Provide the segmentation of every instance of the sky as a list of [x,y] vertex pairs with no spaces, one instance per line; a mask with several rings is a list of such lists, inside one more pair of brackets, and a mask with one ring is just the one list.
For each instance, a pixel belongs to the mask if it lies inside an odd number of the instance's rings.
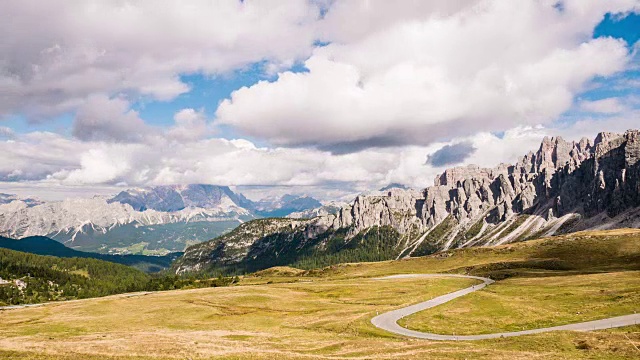
[[323,200],[342,199],[395,182],[419,189],[433,184],[434,176],[449,167],[474,163],[485,167],[512,161],[538,147],[543,136],[561,136],[567,139],[594,138],[599,131],[619,132],[640,127],[640,0],[479,0],[451,1],[320,0],[202,1],[23,0],[0,3],[0,78],[0,192],[37,196],[47,200],[115,193],[123,188],[173,184],[203,183],[232,186],[255,199],[285,192],[310,194]]

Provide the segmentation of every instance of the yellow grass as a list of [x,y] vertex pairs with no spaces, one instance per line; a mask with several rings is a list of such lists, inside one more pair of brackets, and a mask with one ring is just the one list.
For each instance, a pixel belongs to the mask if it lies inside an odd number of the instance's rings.
[[[635,269],[640,243],[637,231],[599,234],[582,234],[577,237],[536,241],[490,249],[473,249],[402,261],[334,266],[320,271],[303,272],[288,268],[278,268],[243,278],[239,286],[191,290],[161,292],[135,296],[117,296],[53,304],[42,307],[0,312],[0,359],[387,359],[636,359],[640,357],[640,326],[590,333],[563,332],[472,342],[438,342],[398,337],[373,327],[369,320],[378,313],[419,302],[471,285],[472,280],[450,278],[375,280],[371,277],[401,273],[441,272],[480,273],[506,277],[487,288],[439,307],[406,318],[410,327],[446,333],[474,333],[552,325],[618,315],[638,309],[640,287],[640,269]],[[527,268],[540,259],[558,259],[570,270]]]

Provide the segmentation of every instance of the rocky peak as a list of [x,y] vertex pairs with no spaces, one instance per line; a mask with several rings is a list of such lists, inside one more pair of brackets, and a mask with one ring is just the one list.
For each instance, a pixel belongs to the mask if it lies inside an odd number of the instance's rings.
[[604,143],[608,143],[612,141],[613,140],[621,138],[621,134],[610,132],[601,132],[597,134],[597,135],[594,142],[594,146],[597,146]]
[[[394,188],[383,194],[357,196],[351,205],[343,206],[337,213],[322,215],[291,227],[273,228],[276,233],[260,237],[243,237],[237,241],[248,239],[242,246],[258,249],[263,255],[275,250],[276,256],[287,243],[298,249],[298,244],[316,244],[320,248],[326,245],[327,237],[334,233],[344,234],[347,241],[374,228],[391,227],[400,236],[394,239],[400,257],[424,254],[458,247],[495,245],[573,231],[596,228],[640,227],[640,131],[630,130],[624,134],[600,133],[593,143],[587,139],[569,142],[559,137],[546,137],[537,152],[530,152],[513,165],[502,164],[494,168],[483,168],[473,165],[449,169],[436,177],[433,186],[425,188],[422,192]],[[220,257],[214,240],[209,251],[186,251],[201,262]],[[242,261],[253,258],[249,255],[242,255]],[[275,238],[282,239],[285,243],[274,243]]]
[[[606,211],[614,215],[627,208],[640,205],[637,200],[639,188],[632,190],[635,179],[640,178],[636,164],[640,162],[640,131],[630,130],[624,134],[600,133],[594,141],[584,138],[579,141],[567,141],[561,137],[544,137],[537,152],[530,152],[513,165],[501,164],[494,168],[484,168],[474,165],[456,167],[446,170],[435,178],[434,186],[426,188],[420,195],[406,191],[390,192],[387,197],[359,196],[352,205],[342,210],[340,216],[326,222],[332,228],[352,226],[357,231],[373,226],[391,225],[400,233],[407,233],[417,226],[422,229],[432,228],[451,215],[460,224],[476,222],[481,218],[495,224],[507,221],[515,215],[540,212],[547,220],[570,213],[584,211],[590,214]],[[615,190],[626,195],[614,194]]]
[[495,168],[482,168],[473,164],[469,164],[471,165],[450,168],[445,170],[442,174],[437,175],[434,181],[434,186],[440,186],[455,187],[461,182],[467,179],[474,179],[478,180],[485,179],[492,180],[496,178],[501,174],[508,174],[509,170],[509,166],[506,164],[501,164]]
[[630,168],[637,165],[640,160],[640,130],[630,130],[625,133],[625,137],[627,141],[625,147],[625,162],[626,168]]

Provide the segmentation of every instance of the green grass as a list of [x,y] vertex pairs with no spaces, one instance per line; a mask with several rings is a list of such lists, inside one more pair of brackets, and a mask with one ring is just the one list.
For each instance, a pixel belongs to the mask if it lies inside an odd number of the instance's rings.
[[453,229],[457,222],[453,216],[449,215],[433,229],[432,229],[419,246],[413,252],[412,256],[420,256],[429,255],[435,252],[439,247],[434,244],[441,239]]
[[114,355],[151,356],[161,358],[178,348],[187,348],[211,357],[231,352],[239,356],[249,347],[260,354],[284,350],[288,357],[306,354],[338,354],[350,348],[370,354],[380,350],[392,336],[370,325],[369,320],[374,314],[419,301],[425,297],[436,296],[470,285],[473,281],[462,279],[413,279],[389,282],[366,279],[328,281],[320,279],[311,283],[292,283],[233,287],[157,293],[131,298],[115,297],[51,305],[46,307],[18,310],[2,313],[4,319],[0,324],[0,349],[13,350],[37,343],[43,351],[51,354],[67,351],[77,353],[79,359],[86,354],[92,355],[107,346]]
[[465,239],[471,239],[478,235],[482,229],[484,225],[484,218],[482,218],[479,220],[473,225],[468,229],[465,235]]
[[132,244],[127,247],[124,250],[129,254],[142,254],[143,252],[146,248],[149,243],[145,242],[141,242],[133,244]]
[[562,324],[636,312],[640,299],[640,234],[637,230],[578,234],[491,248],[462,249],[408,260],[336,265],[316,270],[301,270],[284,267],[266,270],[243,278],[239,285],[219,288],[160,292],[134,297],[118,296],[52,304],[42,307],[0,312],[0,358],[22,359],[322,359],[637,359],[640,353],[633,346],[640,346],[640,326],[594,332],[559,332],[473,342],[437,342],[402,338],[373,327],[369,320],[378,313],[409,305],[468,286],[473,280],[451,278],[375,280],[370,277],[402,273],[466,273],[490,276],[500,280],[490,287],[404,319],[413,328],[445,333],[483,333]]
[[621,272],[567,276],[517,277],[498,282],[484,290],[473,293],[438,307],[424,311],[402,319],[401,324],[406,327],[421,331],[440,333],[475,334],[525,330],[588,321],[640,312],[640,271]]

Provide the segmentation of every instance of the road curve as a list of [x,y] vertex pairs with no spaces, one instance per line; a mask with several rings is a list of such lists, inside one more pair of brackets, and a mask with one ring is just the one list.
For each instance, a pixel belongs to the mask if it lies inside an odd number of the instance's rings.
[[416,338],[432,340],[463,341],[510,337],[553,331],[588,331],[606,329],[640,324],[640,314],[633,314],[592,321],[571,324],[559,326],[511,332],[471,335],[446,335],[429,333],[411,330],[400,326],[397,322],[402,318],[420,311],[432,308],[485,287],[495,282],[488,278],[472,276],[449,274],[403,274],[374,279],[383,280],[403,278],[426,277],[452,277],[474,279],[482,281],[480,284],[437,297],[427,301],[378,315],[371,320],[372,324],[381,329],[400,335]]

